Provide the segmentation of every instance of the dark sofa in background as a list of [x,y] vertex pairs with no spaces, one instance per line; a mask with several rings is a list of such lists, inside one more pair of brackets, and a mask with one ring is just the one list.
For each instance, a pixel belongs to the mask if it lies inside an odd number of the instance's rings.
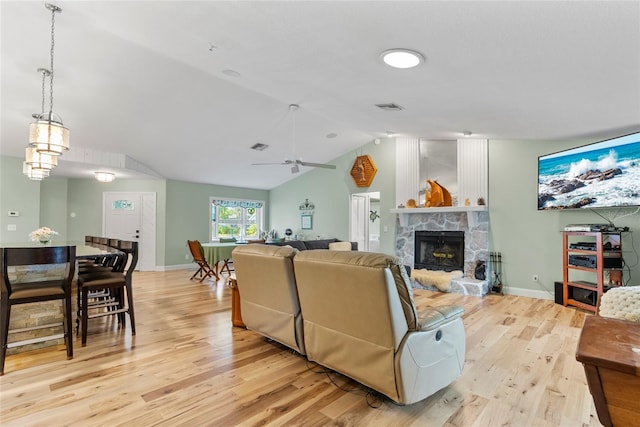
[[[299,251],[319,249],[329,249],[329,243],[340,242],[341,240],[334,238],[332,239],[306,240],[296,240],[277,242],[269,243],[272,244],[281,246],[285,246],[287,245],[299,250]],[[358,250],[358,242],[351,242],[351,249],[354,251]]]

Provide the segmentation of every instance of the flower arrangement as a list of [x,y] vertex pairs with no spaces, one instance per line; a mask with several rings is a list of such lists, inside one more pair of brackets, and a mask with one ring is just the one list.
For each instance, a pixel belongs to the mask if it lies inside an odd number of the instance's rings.
[[39,241],[45,243],[51,240],[52,236],[57,235],[59,233],[53,230],[48,227],[42,227],[38,229],[31,232],[29,236],[32,241]]

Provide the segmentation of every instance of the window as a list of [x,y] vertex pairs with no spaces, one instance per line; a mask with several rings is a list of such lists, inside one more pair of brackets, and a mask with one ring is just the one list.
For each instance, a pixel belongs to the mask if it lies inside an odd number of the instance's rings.
[[211,240],[216,240],[222,238],[235,238],[239,240],[252,239],[259,239],[261,232],[264,228],[264,202],[255,200],[224,199],[218,198],[211,198]]

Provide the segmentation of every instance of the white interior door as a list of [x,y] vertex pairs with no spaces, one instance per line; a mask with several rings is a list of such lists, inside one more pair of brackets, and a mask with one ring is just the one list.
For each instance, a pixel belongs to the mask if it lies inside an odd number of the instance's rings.
[[120,192],[104,192],[103,197],[103,236],[123,240],[138,241],[139,255],[137,269],[144,271],[155,270],[156,202],[156,193]]
[[369,229],[369,197],[365,194],[351,194],[350,211],[350,240],[358,243],[358,250],[363,251],[369,251]]

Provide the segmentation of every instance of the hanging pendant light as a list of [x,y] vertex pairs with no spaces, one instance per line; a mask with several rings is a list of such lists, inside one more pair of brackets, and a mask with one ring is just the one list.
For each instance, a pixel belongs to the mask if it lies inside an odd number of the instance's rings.
[[49,171],[57,166],[57,156],[55,156],[38,152],[36,148],[30,147],[26,147],[26,158],[25,163],[31,166],[32,170],[45,170]]
[[49,170],[39,169],[33,169],[31,165],[26,162],[23,162],[23,174],[29,178],[29,179],[34,180],[40,181],[49,176]]
[[[42,112],[38,115],[34,115],[37,121],[30,124],[30,128],[29,145],[41,153],[53,156],[61,155],[65,151],[69,150],[69,130],[64,126],[60,117],[53,113],[53,89],[54,67],[54,46],[55,14],[60,13],[62,9],[52,4],[45,3],[45,7],[51,11],[52,18],[51,31],[50,66],[50,70],[42,69],[37,70],[43,74],[42,99]],[[45,96],[44,87],[45,76],[49,76],[49,111],[44,113],[44,100]]]

